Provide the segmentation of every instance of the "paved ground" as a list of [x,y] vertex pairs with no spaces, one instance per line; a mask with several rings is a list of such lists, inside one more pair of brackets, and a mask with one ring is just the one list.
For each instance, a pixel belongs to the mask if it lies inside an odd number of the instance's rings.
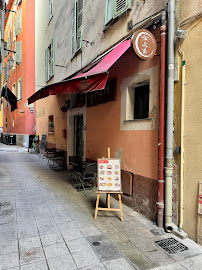
[[[97,220],[93,221],[96,195],[94,191],[88,191],[87,196],[73,188],[68,180],[69,174],[64,171],[51,169],[47,165],[47,160],[39,158],[39,155],[29,153],[23,148],[0,144],[0,270],[6,269],[15,270],[71,270],[75,269],[90,270],[126,270],[135,269],[176,270],[187,269],[202,270],[202,248],[189,239],[183,240],[157,229],[150,221],[131,209],[123,206],[124,220],[122,224],[117,213],[99,212]],[[158,246],[155,241],[169,238],[173,237],[190,249],[171,255]],[[112,198],[112,204],[117,207],[117,201]],[[100,242],[99,246],[92,245],[95,242]],[[104,204],[105,196],[100,199]]]

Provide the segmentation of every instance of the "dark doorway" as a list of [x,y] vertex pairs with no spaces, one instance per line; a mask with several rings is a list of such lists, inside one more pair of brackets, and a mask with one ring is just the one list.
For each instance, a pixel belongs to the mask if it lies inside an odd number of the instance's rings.
[[78,156],[82,158],[83,158],[83,150],[84,146],[83,137],[83,115],[78,115],[74,117],[75,127],[75,152],[76,156]]

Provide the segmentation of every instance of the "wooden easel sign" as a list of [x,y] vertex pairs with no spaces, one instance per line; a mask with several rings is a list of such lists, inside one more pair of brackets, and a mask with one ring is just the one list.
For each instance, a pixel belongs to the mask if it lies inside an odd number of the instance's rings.
[[[97,193],[97,197],[95,213],[95,218],[94,218],[96,221],[98,211],[100,210],[105,211],[120,211],[121,215],[121,221],[123,221],[122,205],[121,198],[122,191],[121,180],[121,170],[120,159],[110,158],[110,150],[108,147],[108,158],[106,158],[98,159],[98,170],[97,168],[98,174],[98,182],[97,186],[98,188]],[[118,194],[120,209],[111,208],[110,205],[110,194],[114,193]],[[104,208],[99,207],[99,200],[101,192],[106,194],[106,200],[107,206],[108,207]]]
[[120,160],[118,159],[112,159],[107,158],[103,159],[98,159],[98,193],[99,191],[112,192],[121,192],[121,177]]

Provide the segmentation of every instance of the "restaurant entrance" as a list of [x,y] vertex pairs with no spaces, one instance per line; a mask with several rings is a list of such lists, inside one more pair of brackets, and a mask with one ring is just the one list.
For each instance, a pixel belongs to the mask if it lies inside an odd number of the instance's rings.
[[75,116],[74,117],[75,134],[75,153],[77,157],[81,157],[82,160],[83,158],[84,147],[83,130],[83,115],[77,115]]

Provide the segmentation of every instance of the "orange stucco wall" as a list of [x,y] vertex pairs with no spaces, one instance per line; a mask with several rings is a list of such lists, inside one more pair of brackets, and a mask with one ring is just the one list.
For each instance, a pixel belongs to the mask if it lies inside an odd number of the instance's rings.
[[[22,9],[22,30],[20,34],[16,37],[16,41],[21,42],[21,53],[22,57],[20,66],[16,65],[15,70],[11,70],[7,83],[8,88],[12,91],[12,85],[15,83],[17,86],[17,81],[22,77],[22,99],[17,102],[17,110],[11,113],[10,104],[9,108],[5,108],[4,121],[4,133],[5,131],[5,123],[7,118],[8,122],[8,126],[7,133],[28,134],[35,134],[34,128],[35,126],[35,113],[31,113],[27,105],[27,98],[33,94],[35,90],[35,0],[28,1],[22,1],[21,5],[16,10]],[[12,32],[11,46],[11,50],[15,51],[15,42],[13,42],[13,32],[16,13],[11,13],[12,19],[12,23],[9,28]],[[11,57],[15,58],[14,53],[10,53],[4,60],[6,63],[11,55]],[[11,10],[14,10],[14,4],[10,0]],[[7,42],[7,34],[5,31],[5,39]],[[24,113],[20,113],[20,111],[24,111]],[[13,124],[13,118],[14,120],[14,127]]]
[[87,140],[86,145],[86,156],[89,158],[96,159],[99,157],[107,156],[107,148],[111,147],[111,157],[114,157],[117,150],[123,148],[123,160],[122,169],[137,174],[153,179],[157,179],[158,175],[158,125],[152,130],[120,130],[121,93],[120,90],[120,86],[124,78],[128,77],[134,74],[157,65],[159,65],[159,57],[157,56],[150,60],[144,61],[138,59],[131,48],[129,51],[124,54],[110,70],[109,74],[109,79],[116,79],[116,101],[88,108],[87,107],[86,126],[86,136]]
[[[40,140],[42,134],[47,134],[47,140],[46,138],[47,143],[52,144],[57,148],[63,150],[67,151],[67,140],[65,136],[63,136],[63,129],[67,130],[67,113],[62,113],[61,109],[65,104],[65,100],[66,100],[64,95],[60,95],[62,96],[50,96],[46,98],[40,100],[35,103],[37,103],[36,108],[37,108],[36,113],[36,126],[37,128],[36,133],[39,134]],[[48,120],[50,115],[53,115],[54,119],[54,133],[49,135],[48,130]]]

